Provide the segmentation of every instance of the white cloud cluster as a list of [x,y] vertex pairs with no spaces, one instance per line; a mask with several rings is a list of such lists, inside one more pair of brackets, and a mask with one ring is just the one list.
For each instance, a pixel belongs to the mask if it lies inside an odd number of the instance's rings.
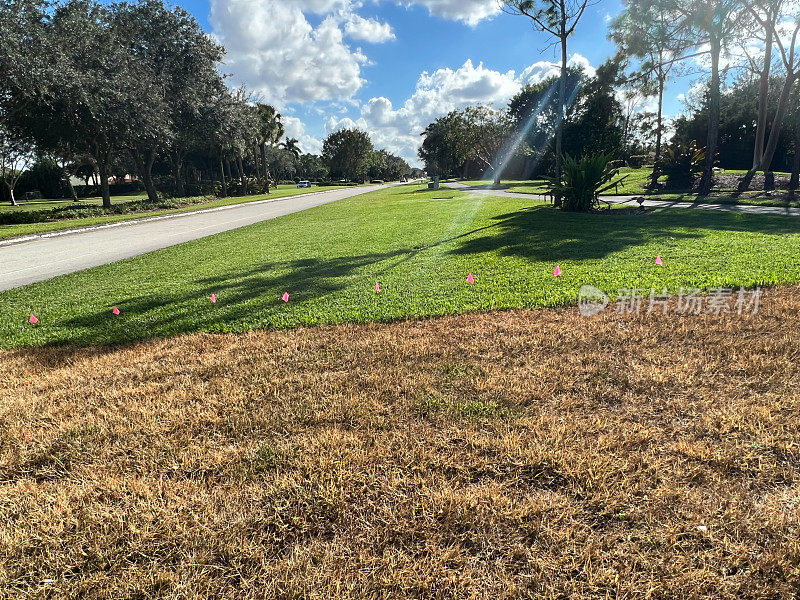
[[[414,164],[418,164],[416,152],[421,142],[421,134],[427,124],[451,111],[472,105],[504,106],[526,84],[536,83],[559,73],[559,67],[553,63],[539,62],[529,66],[518,75],[513,70],[502,72],[487,68],[481,63],[476,65],[469,59],[458,69],[443,68],[431,73],[423,72],[417,83],[414,93],[397,109],[387,97],[374,97],[361,107],[361,114],[358,119],[329,117],[325,125],[326,131],[331,132],[338,129],[357,127],[368,132],[376,146],[402,156]],[[582,66],[590,77],[594,75],[594,70],[586,58],[575,53],[570,60],[571,65]]]
[[366,41],[372,43],[385,43],[396,38],[391,26],[387,23],[383,23],[373,18],[366,18],[354,13],[349,15],[345,23],[345,34],[352,39]]
[[460,21],[472,26],[476,25],[481,21],[500,13],[500,4],[495,0],[398,0],[398,4],[403,4],[407,5],[416,4],[426,7],[432,15],[447,19]]
[[[361,69],[369,61],[360,48],[351,46],[350,42],[385,43],[396,38],[391,24],[359,14],[366,0],[210,0],[210,20],[214,35],[227,48],[226,71],[233,74],[235,83],[244,83],[267,101],[282,107],[293,102],[349,100],[364,84]],[[403,5],[419,5],[427,8],[431,14],[473,25],[497,13],[500,7],[495,0],[384,0]],[[315,27],[308,21],[307,14],[323,18]]]
[[311,27],[301,8],[303,4],[307,10],[328,11],[336,4],[331,0],[305,0],[291,3],[280,0],[211,0],[211,20],[215,34],[225,46],[228,52],[225,61],[225,69],[235,74],[235,81],[244,83],[267,101],[282,107],[291,102],[350,98],[363,84],[360,67],[367,59],[359,50],[353,50],[345,44],[343,32],[336,17],[327,15],[317,27]]

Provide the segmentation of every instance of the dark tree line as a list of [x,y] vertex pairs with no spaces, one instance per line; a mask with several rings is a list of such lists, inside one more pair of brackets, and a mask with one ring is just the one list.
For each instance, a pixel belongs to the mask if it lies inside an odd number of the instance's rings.
[[7,198],[13,202],[16,183],[55,187],[43,178],[58,171],[61,191],[78,200],[72,177],[96,182],[105,207],[111,204],[110,182],[132,175],[142,186],[152,202],[161,194],[183,197],[189,195],[267,193],[278,181],[305,178],[324,181],[330,176],[354,180],[376,175],[384,179],[398,179],[410,173],[407,163],[384,152],[373,155],[372,144],[361,162],[340,164],[340,155],[323,157],[301,153],[296,139],[285,139],[281,116],[274,107],[254,101],[244,89],[230,90],[219,70],[225,52],[185,9],[167,6],[160,0],[141,0],[105,4],[92,0],[69,0],[53,3],[43,0],[0,0],[0,173]]

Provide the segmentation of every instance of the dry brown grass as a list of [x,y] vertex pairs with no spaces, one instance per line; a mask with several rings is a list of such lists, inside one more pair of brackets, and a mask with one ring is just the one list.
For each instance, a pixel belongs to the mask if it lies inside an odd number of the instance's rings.
[[800,490],[800,287],[767,291],[757,317],[580,317],[575,310],[493,313],[387,325],[348,326],[222,336],[203,335],[143,343],[117,349],[41,349],[0,353],[0,597],[80,598],[794,598],[800,588]]

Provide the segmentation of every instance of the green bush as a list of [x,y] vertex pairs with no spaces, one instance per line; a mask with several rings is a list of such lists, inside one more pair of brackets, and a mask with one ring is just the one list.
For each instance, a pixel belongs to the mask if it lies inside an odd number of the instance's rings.
[[560,200],[560,205],[562,209],[570,211],[588,211],[597,203],[598,195],[614,186],[618,181],[611,181],[618,174],[618,169],[609,165],[610,155],[603,153],[597,153],[584,156],[577,160],[568,155],[564,155],[561,181],[550,178],[550,193]]
[[662,175],[666,175],[666,188],[673,190],[690,190],[698,178],[702,173],[706,159],[706,153],[704,149],[698,149],[695,140],[688,145],[680,145],[666,150],[658,170]]
[[640,168],[650,161],[650,157],[646,155],[633,155],[628,158],[627,165],[628,167],[636,169]]
[[94,217],[109,215],[129,214],[151,210],[161,210],[179,208],[209,201],[208,197],[195,197],[191,198],[172,199],[164,198],[155,203],[144,200],[118,204],[108,208],[91,204],[77,203],[46,210],[30,211],[14,211],[0,212],[0,225],[8,225],[25,224]]

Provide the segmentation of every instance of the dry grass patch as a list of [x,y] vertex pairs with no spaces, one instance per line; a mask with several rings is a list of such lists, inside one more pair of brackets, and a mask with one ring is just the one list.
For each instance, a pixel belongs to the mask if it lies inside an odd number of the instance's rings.
[[756,317],[580,317],[575,310],[500,312],[385,325],[342,326],[237,335],[194,335],[115,348],[19,350],[0,355],[0,597],[79,598],[794,598],[800,589],[800,490],[800,287],[768,290]]

